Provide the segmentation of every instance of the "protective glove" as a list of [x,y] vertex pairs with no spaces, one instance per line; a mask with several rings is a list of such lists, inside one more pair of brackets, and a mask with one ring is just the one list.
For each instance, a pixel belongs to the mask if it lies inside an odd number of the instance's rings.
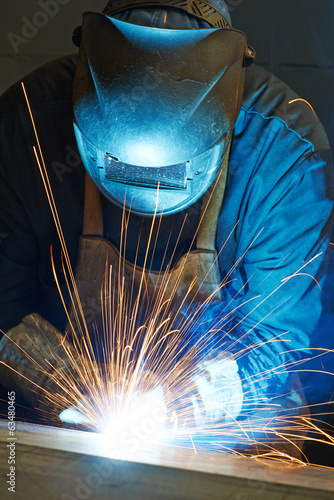
[[234,359],[226,357],[226,354],[206,359],[199,363],[198,368],[192,378],[197,391],[192,397],[192,402],[194,409],[194,416],[196,424],[199,427],[234,421],[239,415],[242,409],[243,401],[243,392],[241,380],[238,371],[237,363]]
[[[66,391],[73,378],[73,371],[78,372],[81,368],[81,360],[71,344],[66,340],[58,330],[38,314],[31,314],[23,318],[21,323],[7,332],[0,340],[0,383],[9,390],[14,390],[33,406],[52,413],[54,406],[62,407],[62,401],[67,398]],[[79,392],[80,380],[76,380],[75,386]]]
[[196,426],[200,431],[212,429],[212,426],[218,427],[228,422],[233,422],[240,414],[243,404],[243,391],[236,361],[224,354],[207,357],[197,362],[194,367],[186,366],[185,362],[180,364],[180,373],[176,367],[169,384],[167,378],[163,385],[168,417],[168,425],[173,427],[175,431],[181,433],[188,428],[193,430]]

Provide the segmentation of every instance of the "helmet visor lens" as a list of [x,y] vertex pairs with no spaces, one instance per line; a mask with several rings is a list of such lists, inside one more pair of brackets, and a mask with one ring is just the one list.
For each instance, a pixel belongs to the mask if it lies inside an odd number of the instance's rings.
[[157,187],[169,189],[187,189],[187,180],[191,180],[205,171],[207,173],[211,173],[217,166],[219,156],[213,153],[219,149],[224,149],[226,136],[225,136],[217,149],[217,146],[198,156],[186,162],[165,166],[157,166],[152,163],[152,166],[132,165],[122,161],[111,153],[102,151],[91,143],[82,133],[75,123],[75,132],[81,146],[81,151],[85,154],[84,163],[87,164],[87,160],[100,170],[103,170],[105,179],[150,188],[156,188]]
[[151,187],[155,188],[159,185],[163,189],[185,189],[187,180],[187,164],[183,163],[164,167],[144,167],[126,164],[114,159],[108,155],[103,155],[105,174],[105,178],[111,180],[150,188]]

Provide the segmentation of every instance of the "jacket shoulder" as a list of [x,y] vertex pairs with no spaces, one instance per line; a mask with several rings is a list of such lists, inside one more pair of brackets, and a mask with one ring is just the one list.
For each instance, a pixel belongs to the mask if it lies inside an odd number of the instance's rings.
[[46,105],[58,104],[62,102],[72,102],[72,93],[77,54],[71,54],[53,60],[33,71],[21,79],[4,92],[0,98],[0,108],[1,110],[0,121],[6,120],[16,114],[26,110],[26,105],[21,82],[24,83],[31,106],[33,108]]
[[254,65],[247,69],[244,94],[242,105],[242,110],[250,117],[252,114],[260,116],[265,120],[279,120],[284,124],[285,128],[295,134],[299,139],[309,143],[313,151],[321,149],[330,149],[329,142],[325,130],[310,103],[298,96],[290,87],[268,71],[256,65]]

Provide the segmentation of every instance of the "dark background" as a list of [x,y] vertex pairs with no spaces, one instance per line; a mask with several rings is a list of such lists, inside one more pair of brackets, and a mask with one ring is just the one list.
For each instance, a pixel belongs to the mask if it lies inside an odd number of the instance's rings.
[[334,2],[330,0],[228,0],[229,5],[236,5],[231,13],[234,26],[245,31],[248,35],[250,44],[256,48],[257,54],[257,63],[274,73],[278,77],[284,81],[303,98],[311,103],[325,127],[333,149],[334,147],[334,58],[333,52],[334,32],[333,28],[334,16]]

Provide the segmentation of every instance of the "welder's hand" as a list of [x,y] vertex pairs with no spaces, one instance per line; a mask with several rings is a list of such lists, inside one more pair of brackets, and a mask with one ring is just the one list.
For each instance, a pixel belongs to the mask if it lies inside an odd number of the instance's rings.
[[185,377],[186,369],[178,375],[173,374],[173,384],[164,388],[165,399],[168,412],[168,423],[176,429],[211,426],[215,424],[219,425],[236,419],[241,412],[243,401],[243,391],[236,361],[224,356],[213,356],[200,362],[194,370],[189,369],[190,376]]
[[225,356],[218,356],[213,358],[202,361],[198,366],[198,370],[193,376],[193,381],[196,387],[197,392],[192,398],[192,402],[194,409],[194,416],[196,425],[200,427],[208,425],[223,423],[235,420],[239,415],[241,411],[243,402],[243,391],[236,361]]
[[[50,412],[58,400],[56,396],[61,394],[71,371],[73,360],[78,364],[75,353],[72,346],[55,327],[38,314],[33,313],[23,318],[21,323],[10,330],[0,339],[0,376],[1,384],[10,390],[14,390],[33,406]],[[50,400],[51,395],[54,400],[54,405]]]

